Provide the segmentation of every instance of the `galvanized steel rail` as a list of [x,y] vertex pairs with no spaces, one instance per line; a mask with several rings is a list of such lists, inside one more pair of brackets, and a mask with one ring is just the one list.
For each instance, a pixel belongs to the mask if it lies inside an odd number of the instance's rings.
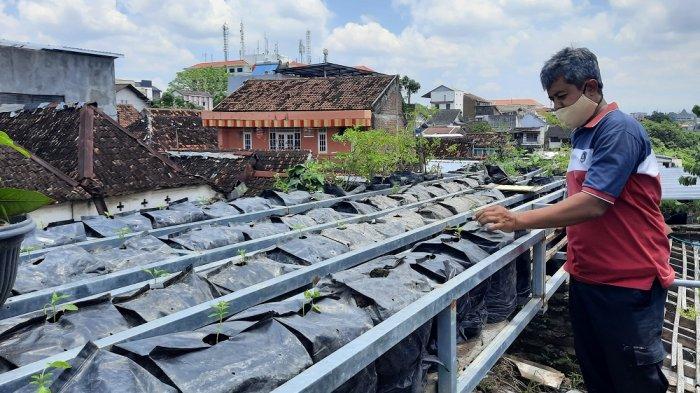
[[[310,284],[315,277],[322,276],[347,269],[442,232],[446,228],[463,224],[471,218],[477,208],[445,219],[439,220],[407,232],[341,255],[254,285],[138,326],[95,341],[96,346],[103,348],[117,343],[145,338],[179,331],[196,329],[210,322],[209,314],[213,305],[220,301],[227,301],[230,305],[227,317],[253,306],[298,289]],[[481,281],[497,270],[493,267],[505,265],[506,262],[490,263],[495,259],[503,257],[513,259],[538,241],[544,239],[544,231],[536,231],[517,240],[512,244],[476,265],[485,268],[478,271],[472,268],[446,283],[439,291],[456,283],[455,279],[466,273],[476,276]],[[77,347],[16,369],[0,374],[0,391],[12,391],[20,388],[27,383],[30,376],[41,371],[48,362],[59,360],[69,361],[77,355],[81,348]],[[521,206],[518,209],[527,209],[538,203],[546,203],[562,198],[565,190],[560,189]],[[509,206],[527,199],[526,195],[515,195],[508,198],[488,204]],[[559,180],[544,186],[541,190],[546,192],[563,185],[563,181]],[[441,310],[431,304],[428,314],[434,311],[431,317]],[[461,285],[456,290],[465,292],[473,287]],[[373,332],[386,323],[386,321],[367,332]],[[423,299],[436,293],[434,290]],[[344,351],[347,345],[339,350]],[[453,339],[449,336],[448,343]]]

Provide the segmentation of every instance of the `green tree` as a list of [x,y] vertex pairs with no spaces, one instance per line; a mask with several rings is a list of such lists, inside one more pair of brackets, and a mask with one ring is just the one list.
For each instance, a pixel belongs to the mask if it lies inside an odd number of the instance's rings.
[[202,109],[201,107],[194,104],[190,102],[186,101],[180,96],[175,96],[171,91],[167,91],[162,94],[160,100],[154,100],[151,106],[155,108],[173,108],[196,109]]
[[482,121],[472,123],[469,127],[470,132],[480,133],[484,133],[493,132],[494,130],[490,124],[486,122]]
[[176,90],[179,91],[185,90],[207,92],[213,96],[214,105],[218,105],[227,95],[227,91],[228,77],[225,68],[189,68],[177,73],[175,79],[169,83],[168,91]]
[[413,130],[421,124],[416,124],[416,120],[419,116],[426,120],[430,119],[440,110],[436,107],[430,106],[426,106],[416,103],[413,108],[410,112],[406,112],[407,126],[407,130]]
[[682,159],[684,170],[692,176],[682,176],[679,180],[680,184],[689,185],[696,184],[697,180],[697,176],[700,176],[700,134],[684,130],[676,123],[669,120],[665,120],[658,122],[647,118],[641,122],[649,134],[654,152],[658,154],[666,155]]
[[400,80],[399,83],[402,89],[404,89],[407,95],[407,100],[410,105],[411,102],[411,95],[417,92],[421,87],[420,83],[412,79],[407,76],[403,76]]
[[697,104],[693,106],[692,111],[696,116],[700,117],[700,105]]
[[651,115],[647,116],[647,119],[656,122],[672,121],[670,117],[666,114],[661,112],[653,111]]
[[559,119],[551,112],[545,112],[544,115],[545,121],[549,124],[554,126],[558,126],[562,127],[562,125]]

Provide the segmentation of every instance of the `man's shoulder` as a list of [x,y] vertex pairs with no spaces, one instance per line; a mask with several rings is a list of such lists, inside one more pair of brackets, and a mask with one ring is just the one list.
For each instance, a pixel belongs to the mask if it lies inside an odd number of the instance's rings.
[[648,138],[644,128],[634,117],[617,109],[608,113],[600,122],[596,128],[597,134],[602,135],[615,132],[625,132],[641,140],[645,140]]

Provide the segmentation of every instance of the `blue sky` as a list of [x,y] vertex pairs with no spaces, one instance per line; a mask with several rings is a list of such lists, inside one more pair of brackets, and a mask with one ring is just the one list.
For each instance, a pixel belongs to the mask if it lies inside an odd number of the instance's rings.
[[421,94],[443,83],[490,99],[533,97],[548,105],[538,79],[539,68],[550,55],[565,45],[586,46],[598,54],[607,100],[616,100],[625,111],[679,110],[700,102],[700,23],[700,8],[691,0],[387,0],[270,0],[266,1],[234,0],[163,1],[155,0],[0,0],[0,38],[72,46],[123,53],[116,63],[117,77],[152,80],[162,88],[184,67],[203,60],[205,52],[221,60],[221,25],[227,21],[231,27],[231,52],[238,54],[238,25],[242,19],[246,26],[246,44],[250,52],[268,35],[271,49],[277,41],[281,53],[296,58],[298,41],[309,28],[312,33],[312,53],[314,61],[320,60],[323,47],[329,49],[329,61],[350,65],[364,64],[384,73],[408,75],[422,83]]

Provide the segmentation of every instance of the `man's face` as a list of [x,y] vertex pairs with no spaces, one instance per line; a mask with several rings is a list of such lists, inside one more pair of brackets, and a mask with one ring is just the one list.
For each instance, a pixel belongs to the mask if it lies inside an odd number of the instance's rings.
[[549,98],[554,103],[554,111],[571,105],[579,99],[583,93],[583,91],[577,88],[575,85],[567,83],[563,77],[559,77],[551,86],[547,91]]

